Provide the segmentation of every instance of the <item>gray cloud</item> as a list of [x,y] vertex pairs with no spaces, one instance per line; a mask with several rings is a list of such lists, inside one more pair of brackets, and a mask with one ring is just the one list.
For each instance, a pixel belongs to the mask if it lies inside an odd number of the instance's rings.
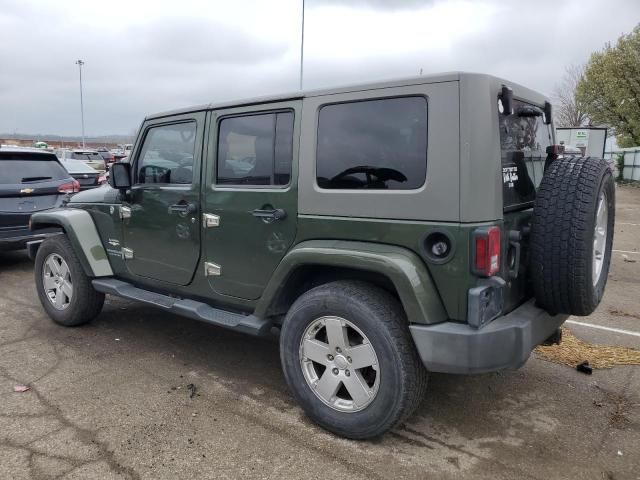
[[305,7],[312,8],[327,5],[331,5],[342,6],[352,8],[358,8],[363,7],[379,9],[393,10],[397,10],[423,8],[436,2],[436,0],[305,0]]
[[[200,13],[185,0],[177,8],[180,15],[159,3],[147,16],[105,3],[93,14],[62,1],[55,4],[33,0],[0,0],[0,132],[79,134],[78,70],[74,63],[77,58],[85,59],[84,80],[86,131],[91,135],[129,132],[138,126],[145,114],[193,104],[297,90],[299,59],[299,1],[288,0],[288,6],[250,0],[223,1]],[[452,70],[467,70],[496,74],[549,94],[562,74],[564,65],[585,62],[590,53],[633,27],[640,15],[640,1],[619,0],[612,9],[605,0],[588,0],[508,2],[489,0],[472,2],[355,0],[346,3],[335,0],[306,0],[305,89],[388,78]],[[441,25],[432,22],[434,14],[445,15]],[[467,18],[471,8],[478,8],[478,18]],[[342,6],[339,19],[335,17],[335,7]],[[424,36],[433,27],[438,33]]]
[[250,64],[266,60],[276,60],[286,54],[289,46],[285,43],[272,42],[269,38],[258,38],[249,31],[243,31],[231,28],[222,23],[191,17],[185,17],[174,19],[165,19],[155,24],[133,31],[131,36],[135,36],[142,47],[141,54],[164,60],[169,60],[181,63],[204,63],[215,62],[237,64]]

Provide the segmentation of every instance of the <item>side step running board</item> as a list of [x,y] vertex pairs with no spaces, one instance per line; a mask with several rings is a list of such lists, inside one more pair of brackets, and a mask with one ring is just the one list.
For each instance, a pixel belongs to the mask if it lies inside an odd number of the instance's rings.
[[121,280],[99,278],[92,281],[93,286],[97,291],[153,305],[183,316],[233,330],[259,336],[268,334],[272,326],[271,322],[252,315],[244,315],[214,308],[204,303],[188,299],[181,299],[141,289]]

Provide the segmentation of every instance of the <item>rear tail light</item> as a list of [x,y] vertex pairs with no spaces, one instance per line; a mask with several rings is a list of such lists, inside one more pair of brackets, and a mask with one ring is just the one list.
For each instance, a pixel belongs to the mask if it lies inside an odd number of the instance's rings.
[[501,261],[500,257],[501,249],[501,232],[500,228],[496,226],[484,227],[477,229],[473,232],[472,243],[472,254],[473,270],[475,274],[482,276],[489,277],[494,275],[500,271],[500,267]]
[[74,179],[72,182],[69,182],[59,186],[58,189],[59,192],[68,194],[71,193],[76,193],[80,191],[80,185],[78,181]]
[[106,175],[100,175],[98,178],[98,184],[102,185],[103,184],[107,182],[107,180]]

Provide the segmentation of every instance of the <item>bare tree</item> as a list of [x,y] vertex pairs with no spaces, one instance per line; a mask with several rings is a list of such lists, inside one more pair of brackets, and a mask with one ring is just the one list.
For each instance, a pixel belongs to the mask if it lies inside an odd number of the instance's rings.
[[585,65],[570,65],[565,68],[565,73],[561,83],[557,85],[554,91],[554,95],[556,103],[555,114],[556,125],[563,127],[578,127],[590,125],[591,121],[585,111],[583,104],[576,99],[576,90],[577,86],[584,76]]

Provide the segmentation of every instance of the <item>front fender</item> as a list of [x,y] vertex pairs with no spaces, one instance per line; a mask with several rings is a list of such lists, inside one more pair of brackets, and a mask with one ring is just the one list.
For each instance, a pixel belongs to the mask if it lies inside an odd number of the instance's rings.
[[290,275],[299,267],[314,265],[344,267],[379,273],[387,277],[395,286],[410,323],[438,323],[448,319],[447,315],[435,286],[427,269],[423,262],[416,254],[405,248],[389,245],[351,241],[323,240],[304,241],[297,245],[286,255],[278,266],[255,309],[256,316],[260,317],[265,316],[272,301],[278,294]]
[[91,277],[113,276],[113,272],[106,253],[99,236],[91,215],[85,210],[74,208],[58,208],[35,213],[31,217],[31,229],[36,230],[53,226],[58,226],[62,228],[67,236],[86,274]]

